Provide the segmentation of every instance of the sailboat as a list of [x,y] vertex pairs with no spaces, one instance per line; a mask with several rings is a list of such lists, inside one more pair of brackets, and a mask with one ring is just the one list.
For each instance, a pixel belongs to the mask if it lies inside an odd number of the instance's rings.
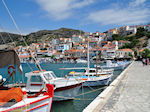
[[13,111],[18,112],[30,112],[28,111],[37,112],[50,112],[52,103],[52,99],[54,94],[54,89],[53,85],[49,84],[47,84],[41,89],[45,89],[46,91],[42,93],[43,92],[38,91],[37,94],[33,95],[29,95],[22,87],[21,89],[21,85],[17,84],[8,84],[6,85],[14,75],[14,74],[17,67],[20,72],[21,70],[20,62],[17,53],[13,50],[0,50],[0,59],[1,65],[0,63],[0,68],[5,68],[3,67],[9,66],[8,69],[8,74],[6,80],[1,76],[0,79],[0,112],[8,112]]
[[88,43],[87,58],[87,67],[85,68],[60,68],[64,70],[64,69],[66,70],[75,69],[73,70],[77,69],[81,69],[79,70],[83,69],[86,71],[82,72],[79,72],[71,71],[67,76],[71,78],[74,78],[79,80],[83,80],[86,82],[82,84],[84,85],[82,86],[99,86],[108,85],[111,80],[111,78],[113,74],[113,69],[109,69],[105,70],[97,68],[90,68],[90,64],[89,51],[89,41],[88,39]]

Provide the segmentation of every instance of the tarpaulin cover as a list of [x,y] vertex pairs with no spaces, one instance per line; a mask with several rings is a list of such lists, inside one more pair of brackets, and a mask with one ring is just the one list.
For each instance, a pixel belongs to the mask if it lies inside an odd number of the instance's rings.
[[18,68],[21,72],[22,70],[20,68],[20,62],[19,58],[17,54],[14,50],[0,50],[0,68],[4,68],[5,66],[12,65],[17,65]]

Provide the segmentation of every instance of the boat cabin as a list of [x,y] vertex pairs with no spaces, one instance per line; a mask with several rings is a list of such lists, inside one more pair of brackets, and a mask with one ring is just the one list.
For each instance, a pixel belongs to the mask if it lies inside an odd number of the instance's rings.
[[84,72],[77,72],[73,71],[68,74],[70,75],[74,75],[72,76],[81,74],[84,75],[93,75],[99,72],[99,70],[95,68],[86,69],[88,68],[84,69]]
[[27,77],[27,81],[26,88],[27,92],[38,92],[42,89],[45,88],[45,84],[53,84],[54,82],[57,78],[53,71],[34,71],[32,72],[26,73],[25,76]]
[[87,69],[83,72],[87,73],[97,73],[98,71],[98,70],[94,68],[90,68],[89,70]]

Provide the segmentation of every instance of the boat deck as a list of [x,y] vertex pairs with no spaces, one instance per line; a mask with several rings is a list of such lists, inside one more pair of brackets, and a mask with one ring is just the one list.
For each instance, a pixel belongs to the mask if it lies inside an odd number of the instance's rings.
[[[148,112],[150,111],[150,65],[146,66],[143,66],[141,62],[134,62],[120,75],[122,76],[118,78],[103,92],[86,108],[85,108],[83,112]],[[90,111],[89,110],[90,108]]]

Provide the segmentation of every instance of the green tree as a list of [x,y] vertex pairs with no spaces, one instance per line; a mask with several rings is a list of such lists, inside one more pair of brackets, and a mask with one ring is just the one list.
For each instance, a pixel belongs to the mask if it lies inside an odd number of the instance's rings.
[[132,53],[129,53],[128,56],[132,58],[133,58],[133,57]]
[[141,27],[137,29],[136,37],[137,36],[139,38],[144,37],[142,36],[146,36],[147,32],[147,30]]
[[143,47],[147,47],[148,43],[148,41],[146,41],[143,45]]
[[126,43],[125,45],[120,48],[120,49],[129,48],[131,49],[135,47],[139,44],[139,40],[137,39],[133,39],[135,40],[130,41],[130,43]]
[[149,38],[150,38],[150,32],[147,32],[146,36]]
[[120,34],[113,34],[112,37],[113,40],[119,40],[117,41],[121,40],[125,40],[125,38],[124,37],[119,35]]
[[53,55],[51,57],[52,59],[56,59],[54,58],[57,56]]
[[144,50],[141,54],[143,58],[148,58],[150,55],[150,50],[148,49],[144,49]]

